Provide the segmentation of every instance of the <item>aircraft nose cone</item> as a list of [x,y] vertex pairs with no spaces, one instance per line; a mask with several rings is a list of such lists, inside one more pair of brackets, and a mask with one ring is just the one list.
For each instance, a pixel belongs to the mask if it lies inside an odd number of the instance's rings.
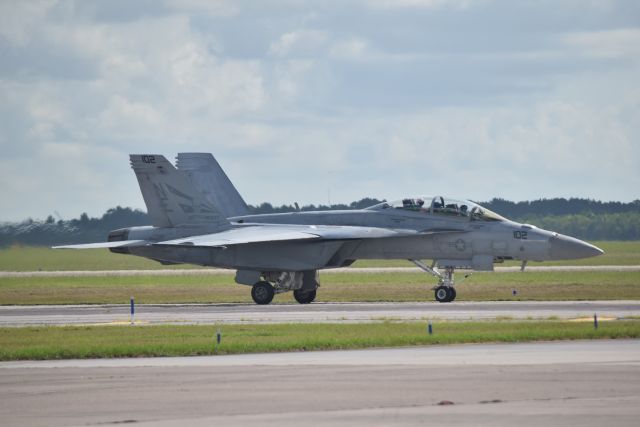
[[604,252],[599,248],[586,242],[564,235],[559,234],[549,239],[550,247],[550,253],[551,259],[560,260],[586,258],[603,254]]

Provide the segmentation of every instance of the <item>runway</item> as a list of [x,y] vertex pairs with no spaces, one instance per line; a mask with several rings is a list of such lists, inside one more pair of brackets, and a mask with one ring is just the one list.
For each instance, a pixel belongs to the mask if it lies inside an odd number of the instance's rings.
[[[640,301],[559,301],[555,302],[513,301],[498,302],[457,302],[445,304],[434,302],[396,303],[313,303],[308,305],[292,304],[275,304],[264,306],[251,304],[153,304],[136,306],[134,321],[139,324],[240,324],[244,323],[333,322],[371,322],[389,320],[420,321],[433,320],[487,320],[499,318],[508,319],[572,319],[589,318],[597,313],[601,319],[616,318],[640,317]],[[130,323],[130,305],[118,305],[74,305],[0,306],[0,326],[57,325],[106,324]]]
[[237,426],[375,426],[392,425],[561,426],[570,425],[593,426],[635,426],[640,415],[640,340],[569,342],[438,346],[409,348],[176,358],[81,360],[9,362],[0,363],[0,418],[5,426],[25,425],[44,426],[135,424],[143,426],[205,426],[214,425]]

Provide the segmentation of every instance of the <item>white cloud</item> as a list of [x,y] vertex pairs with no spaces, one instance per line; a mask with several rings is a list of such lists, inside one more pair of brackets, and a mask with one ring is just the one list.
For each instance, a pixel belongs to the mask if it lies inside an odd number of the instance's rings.
[[314,61],[305,59],[292,59],[276,64],[274,69],[275,81],[275,89],[282,101],[288,101],[294,99],[299,96],[304,89],[305,79],[308,74],[313,71]]
[[119,95],[114,95],[109,98],[106,108],[101,112],[97,118],[98,121],[105,131],[109,129],[124,129],[131,131],[137,128],[146,129],[153,129],[162,125],[163,118],[160,112],[156,111],[153,106],[145,103],[131,101]]
[[279,38],[270,45],[269,49],[269,53],[275,56],[279,57],[296,56],[300,57],[309,56],[321,52],[326,45],[329,38],[328,32],[314,29],[301,29],[282,34]]
[[337,42],[333,44],[329,52],[331,56],[337,59],[356,60],[365,58],[371,56],[371,49],[368,42],[361,38],[353,38],[346,40]]

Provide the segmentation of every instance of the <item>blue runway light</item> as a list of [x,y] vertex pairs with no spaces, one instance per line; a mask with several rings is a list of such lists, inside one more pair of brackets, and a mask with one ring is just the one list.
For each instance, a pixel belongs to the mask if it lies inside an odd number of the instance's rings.
[[221,332],[219,328],[216,333],[215,339],[214,350],[214,354],[217,354],[218,352],[218,348],[221,342]]

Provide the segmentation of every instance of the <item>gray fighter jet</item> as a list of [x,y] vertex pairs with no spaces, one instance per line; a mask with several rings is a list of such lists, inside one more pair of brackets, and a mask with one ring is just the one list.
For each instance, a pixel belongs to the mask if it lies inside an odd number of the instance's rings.
[[[509,260],[521,260],[523,269],[528,261],[564,260],[590,257],[602,254],[602,250],[586,242],[529,225],[513,222],[469,200],[458,200],[440,196],[422,196],[406,197],[395,202],[385,202],[360,210],[298,212],[249,216],[246,204],[211,154],[182,152],[177,159],[177,168],[162,155],[130,155],[131,165],[137,177],[152,225],[114,230],[108,234],[108,242],[54,247],[79,249],[109,248],[112,252],[142,256],[167,264],[189,263],[237,270],[235,280],[239,284],[251,286],[252,299],[258,304],[269,304],[275,294],[292,291],[297,302],[304,304],[314,301],[319,283],[318,270],[350,266],[357,259],[406,259],[438,279],[434,298],[441,303],[455,300],[454,269],[492,271],[494,264]],[[425,259],[434,260],[429,266]]]

